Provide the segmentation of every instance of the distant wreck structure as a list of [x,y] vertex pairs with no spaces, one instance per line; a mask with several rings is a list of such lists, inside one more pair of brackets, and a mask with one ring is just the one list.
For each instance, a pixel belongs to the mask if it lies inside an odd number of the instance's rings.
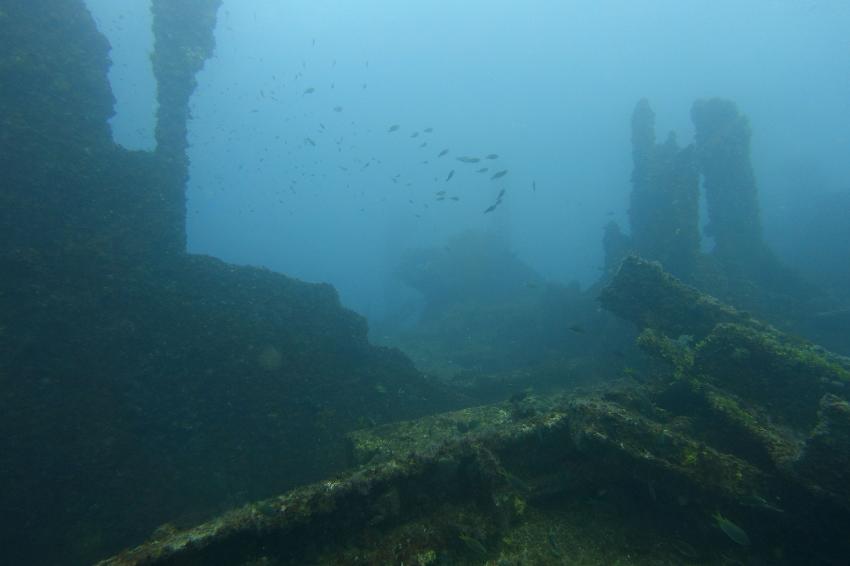
[[700,170],[703,175],[709,222],[706,232],[715,240],[716,254],[724,265],[743,264],[756,261],[765,253],[756,182],[750,159],[750,147],[751,131],[747,118],[740,113],[733,102],[721,99],[697,100],[692,107],[691,114],[695,129],[695,148]]
[[632,117],[632,151],[634,166],[632,177],[633,188],[629,216],[634,249],[642,255],[661,261],[670,272],[687,280],[693,276],[700,248],[699,223],[699,172],[692,145],[681,149],[677,142],[675,134],[671,132],[664,143],[658,145],[655,140],[655,116],[647,100],[643,99],[637,104]]
[[[606,271],[609,278],[629,253],[660,262],[665,270],[685,281],[741,307],[749,308],[768,318],[779,304],[793,318],[803,318],[803,305],[812,291],[777,259],[763,241],[757,187],[750,159],[750,125],[732,101],[715,98],[694,102],[691,113],[695,129],[695,142],[680,148],[674,133],[670,133],[664,143],[656,143],[655,116],[646,98],[638,102],[632,115],[632,153],[634,162],[629,214],[630,235],[625,235],[614,222],[606,227],[604,238]],[[700,231],[700,181],[707,204],[705,234],[713,240],[713,250],[704,253]]]

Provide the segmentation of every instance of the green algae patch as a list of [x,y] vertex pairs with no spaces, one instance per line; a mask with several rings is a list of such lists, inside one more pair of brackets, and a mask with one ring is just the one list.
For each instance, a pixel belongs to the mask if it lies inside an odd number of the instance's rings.
[[816,424],[818,402],[824,394],[850,386],[850,372],[846,366],[817,346],[782,335],[776,331],[753,328],[738,324],[720,324],[696,349],[694,371],[716,385],[768,410],[772,416],[795,428],[807,430]]

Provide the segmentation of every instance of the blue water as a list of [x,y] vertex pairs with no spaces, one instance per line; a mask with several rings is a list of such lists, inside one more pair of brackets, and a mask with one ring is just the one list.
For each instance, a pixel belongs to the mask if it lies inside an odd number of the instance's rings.
[[[263,265],[307,280],[333,282],[346,304],[373,318],[381,318],[401,290],[391,272],[404,248],[441,245],[453,234],[470,229],[504,232],[519,256],[552,281],[592,283],[600,274],[602,225],[613,219],[625,224],[631,165],[628,122],[636,100],[647,96],[656,112],[659,137],[674,129],[683,144],[691,140],[690,106],[696,98],[718,96],[733,99],[752,122],[754,163],[769,237],[788,248],[788,213],[800,193],[849,190],[846,154],[850,140],[850,51],[846,31],[850,25],[850,6],[840,1],[557,2],[447,1],[286,2],[225,0],[219,15],[216,53],[200,74],[192,105],[188,233],[190,250],[245,264]],[[117,141],[141,149],[151,144],[153,87],[145,52],[152,47],[144,2],[87,1],[113,45],[113,84],[118,102],[113,127]],[[464,165],[454,157],[499,154],[498,162]],[[487,165],[510,172],[500,183],[474,171]],[[492,215],[481,214],[505,187],[504,205]],[[435,202],[435,192],[445,189],[461,200]],[[443,182],[452,168],[458,172],[451,182]]]

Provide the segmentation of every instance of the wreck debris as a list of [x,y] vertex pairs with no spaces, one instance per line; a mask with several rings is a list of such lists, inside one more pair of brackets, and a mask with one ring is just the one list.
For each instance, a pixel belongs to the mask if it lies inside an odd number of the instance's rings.
[[603,289],[599,299],[603,307],[621,317],[634,323],[640,328],[650,327],[675,338],[682,335],[691,335],[697,338],[705,337],[719,322],[736,322],[748,324],[758,324],[745,313],[741,312],[686,284],[664,271],[659,263],[645,260],[635,256],[630,256],[623,260],[615,277],[609,285]]
[[[674,521],[677,536],[647,552],[669,552],[658,560],[674,563],[683,553],[693,556],[711,555],[718,540],[706,541],[705,525],[714,520],[717,536],[725,536],[724,554],[741,560],[755,553],[778,532],[794,533],[794,545],[781,547],[791,562],[813,556],[844,556],[848,550],[845,539],[836,534],[850,523],[850,503],[846,473],[850,456],[850,403],[834,394],[821,394],[826,381],[844,382],[850,374],[843,360],[782,333],[679,282],[654,263],[629,257],[605,292],[603,303],[642,325],[641,346],[677,367],[673,379],[647,380],[644,385],[604,388],[590,393],[543,397],[521,394],[506,402],[360,430],[350,434],[354,469],[334,478],[247,506],[188,531],[162,530],[147,543],[103,562],[102,566],[190,563],[218,564],[255,561],[281,563],[350,563],[354,556],[365,563],[511,560],[535,551],[568,556],[574,548],[563,541],[575,524],[556,522],[567,506],[597,505],[625,506],[633,516],[636,494],[645,493],[644,510],[658,520]],[[783,377],[786,396],[808,386],[814,393],[799,395],[800,407],[784,407],[771,395],[768,377],[749,365],[755,360],[775,370],[785,363],[798,375]],[[598,547],[582,558],[591,563],[606,563]],[[805,407],[809,416],[794,418],[788,413]],[[337,535],[332,542],[319,534],[331,531]],[[736,367],[725,365],[731,354]]]

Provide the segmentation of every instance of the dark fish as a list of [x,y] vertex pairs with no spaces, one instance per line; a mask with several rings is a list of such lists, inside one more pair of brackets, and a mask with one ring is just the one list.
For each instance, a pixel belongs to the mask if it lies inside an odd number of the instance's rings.
[[427,146],[428,144],[428,142],[424,142],[419,145],[419,148],[423,148]]
[[410,135],[411,138],[415,138],[419,136],[419,132],[417,130]]
[[451,170],[447,177],[445,181],[448,182],[453,176],[455,172],[455,170]]
[[476,171],[478,173],[483,173],[488,171],[489,169],[487,166]]
[[311,87],[309,87],[303,91],[303,94],[311,94],[315,92],[315,88]]
[[502,188],[497,197],[497,201],[501,201],[504,195],[505,195],[506,189]]
[[584,327],[579,324],[573,324],[568,327],[568,330],[578,334],[583,334],[586,332],[585,331]]
[[532,190],[535,191],[536,191],[536,181],[532,181]]
[[429,127],[422,130],[426,133],[431,133],[433,132],[433,128]]
[[438,157],[441,157],[447,154],[450,151],[447,149],[443,149],[438,155]]
[[316,145],[315,141],[308,137],[307,137],[304,139],[305,143],[315,147]]
[[493,180],[501,178],[505,176],[508,172],[508,170],[503,170],[496,173],[491,176],[491,180]]
[[463,156],[462,157],[458,157],[457,160],[463,163],[476,163],[480,161],[480,160],[481,159],[473,157]]
[[336,112],[341,112],[343,109],[343,107],[341,106],[336,106],[332,109]]
[[486,159],[493,160],[498,159],[499,156],[496,154],[488,154],[486,157]]
[[394,132],[400,129],[400,126],[396,124],[389,126],[388,132]]
[[549,544],[550,550],[554,557],[560,558],[564,555],[560,547],[557,542],[556,538],[556,534],[554,530],[550,529],[548,533],[547,538]]
[[447,191],[443,190],[436,192],[435,195],[440,196],[445,195]]
[[498,201],[486,209],[484,211],[484,215],[493,211],[497,208],[501,201]]
[[460,199],[460,198],[456,196],[453,196],[449,198],[454,201],[459,201]]

